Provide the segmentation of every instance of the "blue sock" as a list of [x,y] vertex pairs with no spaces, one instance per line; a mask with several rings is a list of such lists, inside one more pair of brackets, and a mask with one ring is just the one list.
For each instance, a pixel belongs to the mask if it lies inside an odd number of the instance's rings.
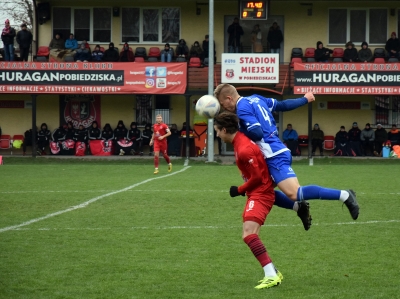
[[310,200],[314,199],[333,200],[339,200],[341,192],[340,190],[326,188],[315,185],[310,185],[308,186],[303,186],[298,189],[297,196],[297,200]]
[[295,203],[295,201],[294,201],[289,198],[281,191],[279,191],[275,190],[275,200],[274,205],[277,205],[278,207],[292,210]]

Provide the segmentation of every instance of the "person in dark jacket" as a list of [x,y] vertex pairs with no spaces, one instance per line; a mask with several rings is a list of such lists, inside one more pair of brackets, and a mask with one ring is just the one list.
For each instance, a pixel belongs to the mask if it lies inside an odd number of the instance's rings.
[[86,62],[91,61],[91,54],[89,50],[86,47],[84,43],[82,43],[76,51],[76,53],[74,57],[74,60],[77,62]]
[[16,38],[18,45],[19,43],[20,55],[22,61],[28,61],[28,57],[30,48],[33,38],[33,36],[31,32],[27,30],[27,26],[26,24],[22,24],[21,26],[21,30],[17,33]]
[[[131,150],[131,154],[134,155],[139,153],[139,151],[141,140],[141,131],[137,128],[137,124],[136,122],[132,122],[130,126],[130,129],[127,134],[127,140],[129,140],[133,142],[132,148]],[[143,155],[142,152],[141,155]]]
[[396,124],[394,124],[393,123],[392,128],[388,133],[388,139],[391,143],[392,148],[395,145],[400,145],[400,133],[398,129],[397,128]]
[[178,45],[177,45],[175,53],[177,57],[183,57],[187,59],[189,53],[189,49],[187,45],[185,40],[184,39],[180,39]]
[[23,148],[23,156],[27,155],[26,154],[26,147],[28,146],[32,146],[32,136],[33,134],[32,129],[28,129],[30,130],[25,131],[24,135]]
[[203,51],[198,41],[195,41],[191,48],[189,52],[189,57],[199,57],[203,62],[204,56]]
[[[204,52],[204,58],[209,58],[209,34],[205,35],[205,40],[203,40],[202,44],[202,48]],[[216,55],[216,51],[215,40],[214,43],[214,63],[216,63],[217,59]]]
[[350,153],[351,151],[357,156],[361,156],[362,154],[361,145],[360,134],[361,136],[361,131],[358,127],[358,126],[357,122],[353,122],[352,127],[348,132],[349,147]]
[[356,62],[358,59],[358,54],[357,50],[354,46],[354,42],[353,44],[350,40],[349,42],[347,42],[345,46],[347,48],[344,50],[344,54],[343,61],[346,62]]
[[85,129],[83,125],[79,125],[79,129],[75,130],[74,135],[73,141],[85,142],[83,143],[87,144],[88,137],[88,133],[86,127]]
[[396,36],[396,32],[392,32],[391,36],[392,37],[387,40],[385,48],[386,49],[388,58],[395,57],[395,58],[399,58],[400,44],[399,40]]
[[172,48],[171,48],[169,43],[166,43],[163,50],[162,49],[160,56],[161,54],[161,62],[171,62],[174,55],[174,52]]
[[345,126],[341,126],[339,131],[336,133],[335,140],[335,144],[334,155],[337,156],[346,156],[350,155],[348,151],[348,134],[345,130]]
[[4,48],[4,60],[7,61],[14,61],[14,39],[16,35],[15,29],[10,26],[10,21],[7,19],[5,22],[5,27],[3,28],[1,38],[3,42]]
[[103,128],[103,130],[101,134],[102,138],[107,143],[107,147],[108,146],[110,142],[112,146],[113,143],[114,141],[114,134],[112,129],[109,123],[107,123]]
[[66,135],[68,127],[68,125],[66,124],[63,125],[53,131],[52,136],[52,141],[56,142],[63,141],[66,139]]
[[324,47],[322,42],[320,41],[317,42],[317,47],[315,51],[315,60],[318,62],[328,62],[330,55],[331,53],[332,55],[333,51],[329,49]]
[[65,42],[63,38],[62,39],[59,33],[56,33],[54,38],[51,41],[49,45],[49,50],[61,50],[65,48]]
[[75,130],[71,121],[70,120],[67,124],[65,139],[66,140],[73,140],[75,135]]
[[374,149],[375,132],[371,129],[371,127],[369,123],[368,122],[365,126],[364,130],[361,131],[360,138],[363,148],[363,154],[364,156],[368,156],[368,155],[372,156]]
[[125,43],[122,52],[121,50],[119,61],[122,62],[134,62],[135,60],[135,58],[132,50],[129,49],[129,44],[127,43]]
[[279,53],[280,51],[280,45],[283,40],[283,35],[281,30],[277,23],[278,22],[274,22],[272,26],[270,28],[268,34],[267,39],[270,45],[270,52],[273,53]]
[[228,26],[227,32],[229,35],[228,41],[229,53],[239,53],[239,49],[241,45],[240,41],[241,37],[244,33],[243,29],[240,25],[239,22],[239,18],[235,17],[232,24]]
[[49,145],[49,143],[51,136],[51,132],[49,131],[46,123],[42,123],[41,128],[37,135],[37,144],[38,148],[37,153],[40,155],[46,155],[45,148],[45,147]]
[[97,121],[94,121],[88,131],[88,139],[91,140],[101,140],[102,138],[101,130],[98,128],[98,124]]
[[323,149],[324,133],[320,128],[318,124],[315,124],[313,129],[311,133],[312,150],[312,154],[314,157],[316,149],[318,146],[320,153],[320,155],[323,156]]
[[114,43],[111,42],[109,45],[109,49],[107,49],[104,53],[103,60],[107,62],[118,62],[119,60],[119,54],[114,47]]
[[119,120],[119,121],[116,128],[114,130],[114,134],[115,150],[115,154],[118,155],[122,153],[123,154],[125,154],[126,153],[121,151],[123,151],[122,147],[118,144],[118,141],[124,142],[127,140],[126,138],[128,131],[125,126],[122,120]]
[[103,61],[103,58],[104,54],[101,50],[100,52],[100,46],[98,45],[96,45],[94,50],[91,55],[92,57],[92,61],[94,62],[98,62]]
[[153,146],[150,146],[150,141],[152,137],[153,131],[151,130],[152,126],[152,124],[149,124],[149,123],[145,125],[145,128],[142,132],[142,138],[140,146],[140,154],[143,155],[143,146],[149,146],[149,156],[152,156],[153,154]]
[[371,62],[373,59],[373,55],[371,50],[369,49],[368,44],[368,43],[364,41],[361,46],[361,48],[358,52],[358,58],[360,62],[365,62],[363,63]]
[[386,130],[386,129],[383,128],[381,124],[377,124],[377,128],[375,131],[375,136],[374,155],[379,157],[382,156],[382,149],[383,145],[388,139],[388,134]]

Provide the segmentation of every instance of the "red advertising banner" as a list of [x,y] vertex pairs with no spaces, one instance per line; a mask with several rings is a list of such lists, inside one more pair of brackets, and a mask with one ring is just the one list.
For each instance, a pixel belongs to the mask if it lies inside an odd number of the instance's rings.
[[184,94],[187,86],[187,63],[118,63],[50,62],[0,62],[0,94],[23,93],[46,94]]
[[347,94],[378,95],[396,95],[400,94],[400,63],[385,63],[381,64],[369,63],[294,63],[294,94],[303,94],[309,91],[315,94],[336,94],[334,95]]

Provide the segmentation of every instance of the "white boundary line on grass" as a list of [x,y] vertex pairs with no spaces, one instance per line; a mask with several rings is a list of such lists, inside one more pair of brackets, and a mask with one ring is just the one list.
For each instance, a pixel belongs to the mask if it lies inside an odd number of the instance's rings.
[[[164,230],[187,229],[235,229],[243,227],[239,225],[234,225],[232,226],[163,226],[151,227],[147,226],[139,227],[126,227],[127,230]],[[400,219],[394,219],[392,220],[380,220],[358,221],[345,222],[329,223],[313,223],[312,226],[329,226],[352,225],[380,224],[391,223],[400,223]],[[115,229],[111,227],[97,228],[89,228],[91,227],[83,228],[73,228],[69,227],[63,228],[48,228],[45,227],[36,229],[26,228],[18,228],[14,230],[24,231],[29,230],[47,231],[54,230],[76,230],[74,231],[83,230],[111,230]],[[264,224],[263,227],[295,227],[302,226],[302,224]]]
[[22,223],[17,225],[1,228],[0,229],[0,233],[11,230],[17,229],[21,227],[25,226],[59,215],[85,207],[92,203],[97,201],[103,198],[123,192],[127,191],[145,183],[177,174],[186,170],[191,166],[186,166],[180,170],[166,175],[154,177],[132,185],[122,189],[104,194],[93,198],[85,202],[75,206],[73,206],[67,209],[48,214],[42,217],[36,218]]

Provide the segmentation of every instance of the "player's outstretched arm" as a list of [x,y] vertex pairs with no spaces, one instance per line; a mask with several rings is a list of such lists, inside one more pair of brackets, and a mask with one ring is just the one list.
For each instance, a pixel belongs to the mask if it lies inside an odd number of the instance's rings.
[[315,98],[313,94],[314,93],[308,92],[303,97],[295,99],[290,99],[282,101],[278,101],[276,102],[275,111],[290,111],[314,101],[315,101]]

